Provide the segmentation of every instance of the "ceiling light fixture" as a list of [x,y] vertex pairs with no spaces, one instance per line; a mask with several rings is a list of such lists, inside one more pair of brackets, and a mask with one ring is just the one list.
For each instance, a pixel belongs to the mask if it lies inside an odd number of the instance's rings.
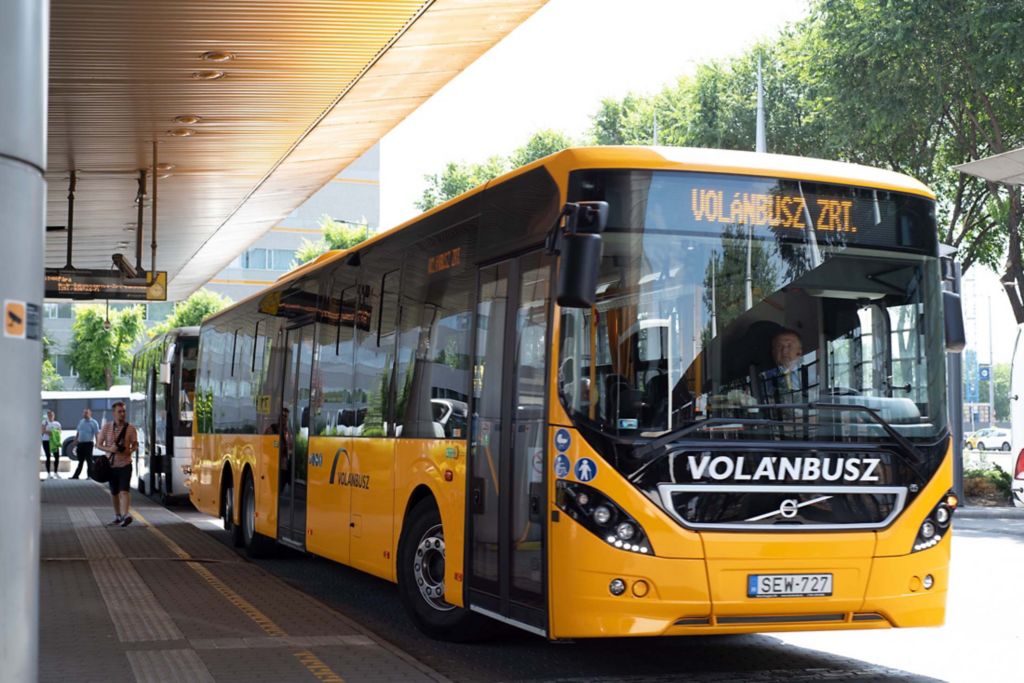
[[194,125],[198,123],[202,120],[200,116],[191,114],[190,114],[176,116],[174,119],[175,122],[184,125]]
[[229,51],[215,50],[203,52],[199,57],[204,61],[221,63],[233,60],[236,56]]
[[175,128],[167,131],[167,136],[178,137],[189,137],[195,134],[195,130],[188,128]]
[[157,164],[156,169],[162,172],[167,172],[172,170],[175,168],[175,164],[166,162],[162,162]]
[[215,80],[225,77],[225,71],[215,70],[201,70],[193,72],[192,77],[198,80]]
[[167,173],[161,174],[156,177],[159,179],[165,179],[170,177],[173,176],[173,173]]

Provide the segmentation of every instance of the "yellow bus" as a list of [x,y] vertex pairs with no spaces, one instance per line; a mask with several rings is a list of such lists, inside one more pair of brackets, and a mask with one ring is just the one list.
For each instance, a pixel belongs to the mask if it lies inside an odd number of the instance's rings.
[[835,162],[744,152],[672,148],[609,147],[566,150],[525,166],[344,252],[332,252],[287,274],[272,287],[208,319],[201,328],[190,497],[199,510],[223,517],[235,540],[257,556],[282,543],[394,581],[414,622],[432,637],[471,638],[486,616],[552,639],[922,626],[943,623],[949,572],[952,452],[946,407],[945,350],[963,343],[958,299],[944,293],[933,195],[923,184],[895,173]]

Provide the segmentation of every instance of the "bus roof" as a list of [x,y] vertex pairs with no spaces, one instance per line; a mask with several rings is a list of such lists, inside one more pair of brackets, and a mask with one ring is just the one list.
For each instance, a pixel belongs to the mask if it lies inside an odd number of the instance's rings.
[[[329,251],[279,277],[275,284],[279,285],[296,279],[306,273],[359,251],[432,215],[487,189],[541,166],[562,173],[578,169],[637,169],[718,173],[794,179],[878,189],[916,195],[934,199],[935,195],[926,185],[909,176],[891,171],[852,163],[797,156],[734,150],[682,147],[601,146],[570,148],[552,154],[482,184],[426,212],[376,235],[348,249]],[[262,291],[243,299],[224,311],[230,310],[239,304],[262,295]],[[219,312],[209,318],[219,317]]]
[[63,391],[41,391],[41,400],[89,399],[105,399],[109,398],[122,399],[127,399],[130,395],[130,385],[114,385],[108,390]]

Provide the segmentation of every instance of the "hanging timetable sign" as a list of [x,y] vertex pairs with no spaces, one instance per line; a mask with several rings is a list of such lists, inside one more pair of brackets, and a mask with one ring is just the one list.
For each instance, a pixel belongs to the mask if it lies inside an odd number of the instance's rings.
[[45,298],[82,300],[104,299],[130,301],[167,301],[167,271],[157,271],[154,278],[152,273],[147,273],[145,277],[127,278],[116,270],[77,269],[67,270],[63,269],[47,268],[45,272]]

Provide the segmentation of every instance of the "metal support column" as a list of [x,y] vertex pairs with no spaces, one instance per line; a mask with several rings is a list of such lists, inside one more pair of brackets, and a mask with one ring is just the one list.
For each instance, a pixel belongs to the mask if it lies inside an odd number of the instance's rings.
[[0,501],[0,517],[5,527],[0,536],[0,653],[4,681],[29,682],[38,679],[38,657],[40,491],[39,464],[40,385],[42,352],[40,324],[43,290],[46,158],[49,4],[35,0],[0,0],[0,205],[0,239],[6,246],[0,271],[0,303],[3,307],[3,332],[0,336],[0,372],[5,390],[3,413],[8,428],[1,451],[5,485]]

